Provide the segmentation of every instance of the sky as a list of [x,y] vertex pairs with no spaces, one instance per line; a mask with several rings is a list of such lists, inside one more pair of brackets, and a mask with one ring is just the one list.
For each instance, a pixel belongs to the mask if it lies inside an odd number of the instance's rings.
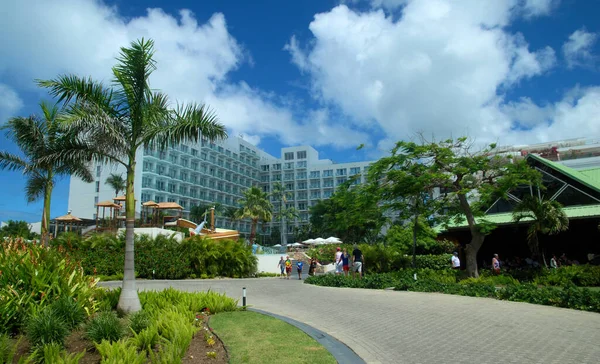
[[[600,136],[599,26],[596,17],[600,10],[599,0],[304,0],[300,1],[246,0],[193,1],[189,0],[22,0],[6,2],[0,15],[0,125],[12,117],[38,113],[40,100],[53,101],[44,91],[35,87],[34,79],[50,79],[62,74],[89,76],[109,84],[118,49],[142,37],[154,39],[158,68],[149,80],[152,87],[166,92],[173,103],[204,102],[214,110],[231,135],[243,135],[245,139],[277,157],[281,147],[308,144],[318,149],[321,157],[343,162],[377,159],[388,152],[396,141],[413,139],[418,132],[438,139],[468,135],[479,143],[526,144],[581,137],[596,138]],[[0,221],[11,219],[40,221],[41,201],[27,204],[24,192],[24,177],[18,172],[0,171]],[[68,177],[59,179],[52,198],[52,218],[67,213]],[[19,153],[18,148],[1,133],[0,150]]]

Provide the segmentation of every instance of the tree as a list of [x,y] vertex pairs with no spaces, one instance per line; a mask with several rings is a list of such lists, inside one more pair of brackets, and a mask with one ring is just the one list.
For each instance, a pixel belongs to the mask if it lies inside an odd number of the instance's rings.
[[114,191],[115,189],[115,197],[117,197],[118,196],[120,191],[124,191],[126,187],[126,181],[122,176],[122,174],[113,174],[111,173],[109,177],[106,178],[105,184],[110,186]]
[[26,221],[21,221],[9,220],[0,230],[0,237],[7,237],[16,238],[20,237],[26,239],[30,239],[32,235],[31,231],[30,226]]
[[413,157],[429,153],[428,145],[402,141],[397,143],[390,156],[381,158],[369,168],[369,178],[372,188],[378,189],[385,207],[399,214],[401,220],[413,219],[411,224],[412,230],[412,266],[416,269],[417,239],[425,227],[420,222],[420,216],[433,217],[444,203],[445,196],[441,194],[434,196],[434,189],[447,183],[450,176],[446,173],[431,167],[426,161]]
[[[496,144],[492,144],[476,153],[472,151],[473,143],[465,137],[438,142],[422,139],[420,144],[402,141],[397,143],[396,148],[403,151],[403,159],[419,162],[423,175],[429,175],[438,186],[442,195],[446,195],[443,200],[443,204],[438,204],[436,217],[443,220],[443,224],[447,226],[450,220],[460,223],[466,222],[471,235],[471,240],[465,247],[467,273],[473,277],[478,277],[477,262],[477,254],[483,243],[486,235],[495,227],[483,219],[486,209],[494,200],[505,196],[508,191],[520,185],[539,184],[540,174],[529,166],[525,160],[515,160],[509,157],[503,157],[495,153]],[[404,196],[401,187],[407,184],[398,184],[399,188],[396,192],[400,198]],[[410,177],[406,177],[405,181],[410,181]]]
[[85,148],[85,145],[78,144],[76,138],[58,121],[60,114],[57,105],[51,106],[41,101],[40,106],[43,116],[17,117],[12,118],[1,129],[6,130],[7,138],[15,143],[20,149],[24,157],[4,151],[0,151],[0,169],[6,169],[14,171],[22,171],[27,179],[25,189],[28,202],[33,202],[43,197],[43,206],[41,222],[41,230],[42,240],[46,245],[48,238],[50,217],[51,197],[57,176],[74,175],[81,178],[87,182],[93,182],[93,177],[86,164],[90,159],[86,156],[76,156],[67,162],[43,160],[55,150],[63,150],[68,153],[73,148]]
[[414,241],[414,220],[406,221],[402,223],[397,223],[391,226],[388,230],[385,239],[386,244],[405,254],[409,253],[422,254],[436,254],[441,253],[437,239],[437,233],[423,216],[418,217],[417,237],[416,245]]
[[270,221],[272,218],[272,211],[273,207],[269,199],[269,195],[254,185],[243,192],[243,197],[239,200],[240,208],[240,218],[249,218],[251,221],[250,243],[253,243],[255,238],[257,225],[259,221]]
[[514,222],[519,222],[526,219],[531,222],[527,230],[527,238],[529,247],[532,255],[541,255],[543,262],[547,268],[545,254],[545,250],[539,241],[538,234],[551,235],[557,234],[568,229],[569,225],[569,220],[560,203],[556,201],[552,200],[541,199],[527,194],[515,207],[512,214]]
[[356,185],[353,178],[339,186],[331,198],[319,201],[310,208],[310,223],[314,233],[321,236],[330,235],[336,236],[345,242],[372,242],[378,235],[386,221],[381,208],[378,204],[379,198],[378,191],[366,185]]
[[134,228],[135,216],[134,185],[136,161],[136,152],[143,147],[153,147],[161,150],[185,141],[197,142],[202,137],[212,141],[227,138],[226,128],[219,123],[216,116],[204,105],[200,106],[195,104],[184,105],[178,104],[174,109],[170,108],[168,97],[164,94],[150,88],[149,78],[157,66],[153,58],[154,50],[154,41],[142,39],[122,48],[116,64],[112,69],[114,78],[110,87],[89,78],[83,78],[73,75],[64,75],[52,80],[38,82],[40,86],[47,88],[52,95],[65,104],[66,115],[64,121],[86,145],[78,150],[56,150],[51,159],[67,163],[81,156],[90,157],[101,163],[115,163],[123,165],[126,169],[126,247],[123,285],[118,305],[119,309],[126,312],[139,311],[141,307],[135,284],[134,267]]
[[271,195],[278,205],[278,216],[280,220],[280,230],[281,245],[286,246],[287,244],[287,221],[298,217],[298,211],[294,208],[287,208],[287,200],[289,196],[290,192],[287,191],[284,185],[279,182],[273,183],[273,190]]

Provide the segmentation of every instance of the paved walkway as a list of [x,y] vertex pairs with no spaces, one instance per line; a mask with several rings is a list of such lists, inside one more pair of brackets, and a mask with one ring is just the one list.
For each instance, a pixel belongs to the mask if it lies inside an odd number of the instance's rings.
[[[140,290],[158,290],[171,286],[180,290],[192,291],[212,289],[226,294],[241,301],[242,287],[246,286],[248,305],[306,323],[333,336],[346,344],[368,363],[555,363],[600,363],[600,314],[522,303],[439,294],[319,287],[305,284],[297,280],[281,280],[277,278],[233,280],[137,281]],[[103,285],[120,286],[117,282],[108,282]]]

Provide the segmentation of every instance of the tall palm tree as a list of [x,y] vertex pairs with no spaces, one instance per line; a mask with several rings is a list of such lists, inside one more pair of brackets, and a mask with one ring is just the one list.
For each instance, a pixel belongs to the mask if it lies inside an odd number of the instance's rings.
[[136,153],[139,148],[150,146],[163,150],[170,146],[189,140],[196,142],[202,137],[212,141],[227,138],[226,128],[219,123],[216,116],[203,105],[192,104],[185,106],[178,104],[175,109],[170,108],[168,99],[166,95],[149,87],[149,77],[156,68],[156,63],[153,58],[154,44],[152,40],[141,39],[132,43],[129,47],[123,47],[112,71],[114,77],[111,87],[93,80],[72,75],[65,75],[49,81],[38,81],[40,86],[47,88],[52,95],[65,104],[67,114],[63,121],[77,132],[81,141],[85,141],[87,145],[78,151],[56,151],[52,159],[69,161],[80,155],[91,156],[98,162],[122,164],[126,169],[126,248],[123,285],[118,305],[119,309],[126,312],[138,311],[141,307],[135,284],[134,267],[134,227],[135,217],[134,184],[136,162]]
[[271,195],[278,205],[279,207],[279,211],[278,215],[280,220],[280,225],[281,245],[286,246],[287,244],[287,228],[286,224],[288,220],[298,218],[298,211],[294,208],[286,208],[287,198],[290,193],[281,182],[277,182],[273,184],[273,189]]
[[115,174],[111,173],[109,177],[106,178],[105,184],[110,186],[114,191],[115,189],[115,197],[117,197],[118,196],[120,191],[124,191],[126,188],[126,181],[122,176],[122,174]]
[[513,219],[516,223],[525,219],[532,220],[527,232],[527,238],[530,250],[533,255],[537,255],[541,254],[545,266],[547,266],[544,249],[540,246],[538,234],[553,235],[568,229],[569,225],[569,219],[562,209],[562,205],[558,202],[553,200],[552,201],[530,196],[526,196],[522,200],[513,210]]
[[43,197],[43,207],[41,223],[41,230],[42,240],[46,245],[48,238],[50,217],[51,197],[56,177],[63,175],[75,175],[87,182],[92,182],[94,177],[87,167],[87,162],[91,159],[78,157],[73,158],[67,163],[54,163],[43,159],[53,151],[62,149],[66,151],[73,147],[81,148],[77,141],[59,121],[59,111],[57,106],[41,102],[42,118],[34,115],[29,117],[13,117],[1,129],[6,130],[7,138],[13,141],[21,150],[23,157],[4,151],[0,151],[0,169],[5,170],[22,171],[27,178],[25,189],[28,202],[33,202]]
[[235,222],[240,219],[241,212],[239,208],[233,207],[226,207],[223,213],[223,216],[231,221],[234,226]]
[[240,207],[240,218],[249,218],[251,221],[250,243],[253,243],[255,238],[257,225],[259,221],[270,221],[272,218],[272,212],[273,206],[269,200],[269,196],[259,188],[254,186],[244,190],[242,199],[239,200]]
[[122,174],[119,174],[111,173],[107,179],[105,180],[105,184],[110,186],[115,192],[115,198],[117,198],[118,197],[120,192],[126,190],[127,181],[123,178]]

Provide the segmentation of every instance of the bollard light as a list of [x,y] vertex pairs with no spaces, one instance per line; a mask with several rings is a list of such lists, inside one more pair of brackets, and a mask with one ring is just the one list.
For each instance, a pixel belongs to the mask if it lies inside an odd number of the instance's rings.
[[415,274],[413,276],[415,281],[417,281],[417,273],[413,273]]
[[243,287],[243,306],[246,307],[246,287]]

